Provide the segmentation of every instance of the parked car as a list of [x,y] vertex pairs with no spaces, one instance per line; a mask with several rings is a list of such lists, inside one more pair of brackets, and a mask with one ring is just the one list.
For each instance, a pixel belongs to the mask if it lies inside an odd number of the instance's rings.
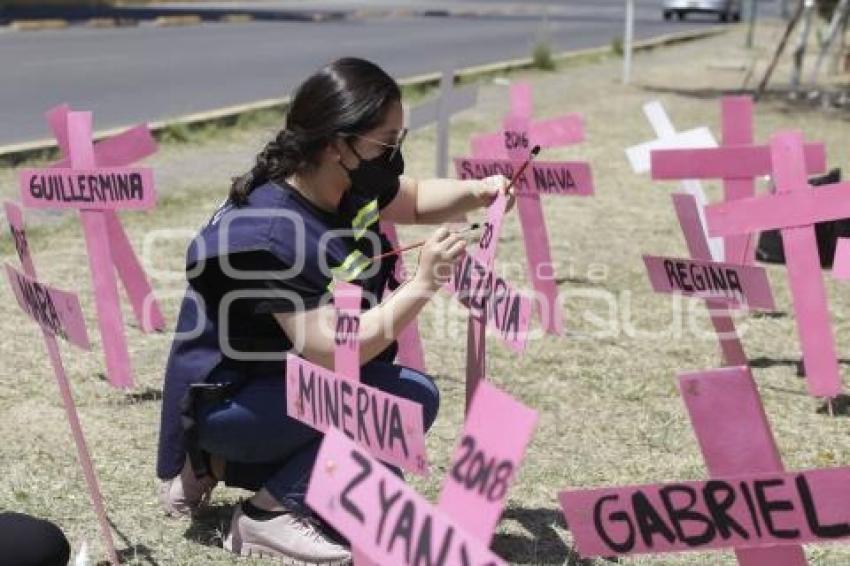
[[740,21],[741,17],[742,4],[741,0],[663,0],[662,8],[664,20],[671,20],[675,14],[678,19],[683,20],[688,14],[695,13],[700,13],[715,14],[719,17],[720,21]]

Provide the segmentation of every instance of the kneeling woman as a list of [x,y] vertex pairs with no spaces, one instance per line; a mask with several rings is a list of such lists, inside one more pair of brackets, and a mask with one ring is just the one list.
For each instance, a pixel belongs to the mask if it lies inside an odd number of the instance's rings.
[[[189,515],[206,502],[218,480],[256,493],[235,509],[224,547],[238,554],[272,555],[313,564],[347,563],[350,551],[314,518],[304,504],[306,487],[322,436],[316,430],[286,416],[283,355],[287,350],[325,367],[332,367],[334,346],[329,328],[335,314],[328,297],[333,280],[348,280],[364,288],[365,303],[360,326],[362,382],[422,405],[426,428],[434,422],[439,404],[438,390],[429,376],[394,363],[397,335],[418,313],[443,283],[467,242],[440,226],[423,246],[415,275],[401,284],[392,280],[395,256],[373,261],[369,258],[389,250],[389,243],[379,230],[378,217],[400,223],[439,223],[488,204],[508,185],[502,176],[479,181],[431,180],[421,182],[402,176],[404,165],[400,149],[405,133],[399,87],[383,70],[366,60],[341,59],[317,71],[297,89],[283,128],[258,156],[253,170],[235,180],[229,197],[189,246],[186,268],[189,285],[181,310],[166,371],[158,460],[160,499],[168,514]],[[383,298],[387,285],[395,291]]]

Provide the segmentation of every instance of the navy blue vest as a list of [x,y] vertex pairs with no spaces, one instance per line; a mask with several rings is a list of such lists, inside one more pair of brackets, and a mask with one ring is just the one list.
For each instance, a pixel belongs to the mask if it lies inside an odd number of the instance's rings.
[[[236,207],[228,201],[222,205],[189,245],[186,260],[188,287],[179,312],[174,338],[165,371],[157,469],[158,478],[168,479],[178,475],[186,459],[187,441],[181,416],[190,384],[203,382],[219,364],[231,363],[243,370],[247,379],[255,372],[279,371],[284,379],[284,362],[236,362],[223,352],[220,337],[222,330],[219,309],[222,299],[231,291],[283,288],[298,295],[308,309],[328,300],[333,280],[344,279],[363,286],[365,295],[372,294],[378,301],[391,278],[395,257],[387,258],[376,268],[368,258],[388,250],[389,242],[379,230],[378,210],[396,195],[380,201],[360,201],[349,193],[344,196],[337,214],[319,210],[290,186],[268,183],[253,189],[244,206]],[[270,300],[234,301],[238,314],[228,318],[226,335],[232,347],[240,351],[269,351],[270,344],[281,353],[291,349],[291,344],[270,313],[287,307]],[[226,260],[233,266],[244,268],[242,258],[254,258],[248,263],[274,264],[275,268],[297,267],[292,274],[280,279],[253,278],[248,280],[232,277],[224,272],[221,261]],[[389,362],[394,358],[397,348],[395,343],[378,357]]]

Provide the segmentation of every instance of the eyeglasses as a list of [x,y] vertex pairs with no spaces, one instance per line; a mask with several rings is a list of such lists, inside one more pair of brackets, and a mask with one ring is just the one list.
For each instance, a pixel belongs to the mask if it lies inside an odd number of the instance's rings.
[[387,148],[391,148],[392,150],[389,157],[390,160],[394,158],[399,152],[404,141],[408,133],[408,128],[404,127],[400,131],[397,139],[395,143],[391,144],[369,137],[357,134],[352,134],[352,137],[356,137],[379,145]]

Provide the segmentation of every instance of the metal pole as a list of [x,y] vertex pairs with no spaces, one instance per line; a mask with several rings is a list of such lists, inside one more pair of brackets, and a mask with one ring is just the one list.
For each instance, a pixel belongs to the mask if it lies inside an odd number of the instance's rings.
[[626,0],[626,8],[625,29],[623,49],[624,51],[623,76],[623,84],[629,84],[631,77],[632,49],[634,25],[634,0]]
[[747,36],[746,47],[748,48],[752,48],[754,44],[754,34],[757,17],[758,7],[758,0],[749,0],[749,27]]

